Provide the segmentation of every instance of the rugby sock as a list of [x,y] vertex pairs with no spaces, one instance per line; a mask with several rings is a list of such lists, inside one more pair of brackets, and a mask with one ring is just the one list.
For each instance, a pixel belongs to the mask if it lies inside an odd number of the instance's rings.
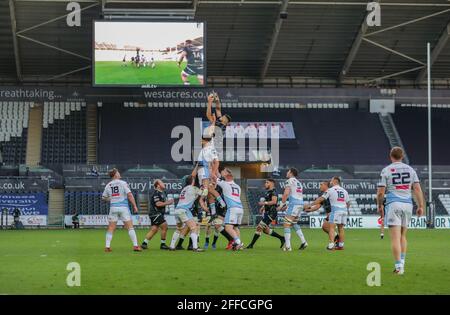
[[401,257],[400,261],[401,260],[402,265],[406,265],[405,264],[406,253],[401,253],[400,259]]
[[291,241],[290,243],[291,237],[291,232],[290,228],[284,228],[285,245],[286,248],[291,248]]
[[225,229],[220,232],[225,238],[227,238],[228,241],[231,241],[233,239],[229,233],[228,233]]
[[225,208],[226,207],[226,203],[224,201],[221,196],[217,196],[219,197],[216,197],[217,202],[218,201],[222,208]]
[[109,232],[107,232],[106,235],[106,248],[110,248],[111,243],[113,236],[113,234]]
[[[171,240],[170,247],[171,248],[175,248],[175,245],[177,241],[180,236],[179,232],[177,231],[179,230],[176,230],[173,235]],[[180,241],[181,243],[184,239],[185,238],[180,238],[179,243],[178,241],[178,246],[181,246]]]
[[251,242],[249,245],[249,246],[253,246],[259,238],[261,236],[261,232],[255,232],[255,233]]
[[283,236],[282,236],[275,231],[274,230],[270,230],[269,235],[270,235],[277,238],[281,240],[283,240]]
[[143,243],[148,244],[149,240],[148,239],[144,239]]
[[213,240],[213,243],[211,244],[215,245],[219,237],[219,234],[216,232],[215,232]]
[[206,243],[210,244],[209,243],[210,238],[208,237],[205,238],[205,243]]
[[191,248],[193,244],[192,239],[192,232],[189,239],[188,249],[189,248]]
[[184,241],[185,237],[186,236],[179,235],[179,240],[177,246],[180,247],[181,247]]
[[134,229],[130,229],[129,228],[128,233],[132,242],[134,247],[138,246],[138,242],[136,234]]
[[402,265],[401,260],[397,261],[395,263],[395,269],[401,269]]
[[191,242],[192,240],[192,245],[193,249],[197,249],[198,247],[198,235],[195,233],[191,233],[190,238]]
[[297,234],[301,240],[302,243],[305,243],[306,241],[306,240],[299,225],[298,224],[294,224],[294,228]]
[[165,244],[166,242],[166,240],[165,239],[161,239],[161,244]]
[[215,215],[216,213],[216,207],[214,202],[212,203],[210,203],[209,206],[211,213],[211,215]]

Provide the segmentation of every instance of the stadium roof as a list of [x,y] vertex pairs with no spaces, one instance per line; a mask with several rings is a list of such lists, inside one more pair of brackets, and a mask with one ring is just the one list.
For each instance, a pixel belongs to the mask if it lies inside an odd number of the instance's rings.
[[[82,7],[81,27],[68,27],[66,23],[67,5],[70,1],[58,0],[2,0],[0,4],[0,84],[37,84],[91,84],[92,20],[119,13],[138,14],[145,17],[170,13],[174,16],[193,13],[196,19],[207,21],[207,61],[208,81],[214,85],[319,86],[359,85],[364,86],[383,84],[415,86],[425,78],[426,44],[430,41],[432,52],[432,75],[436,85],[450,87],[450,0],[381,0],[381,27],[367,27],[365,21],[367,13],[367,1],[359,0],[332,1],[322,0],[303,1],[241,0],[176,0],[170,1],[128,0],[78,0]],[[279,18],[282,11],[287,11],[287,19]]]

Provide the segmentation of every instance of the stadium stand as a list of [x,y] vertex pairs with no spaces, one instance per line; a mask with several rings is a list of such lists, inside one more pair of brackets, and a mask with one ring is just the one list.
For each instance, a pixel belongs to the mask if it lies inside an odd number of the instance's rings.
[[434,200],[439,200],[442,205],[442,207],[440,207],[437,205],[436,209],[438,214],[446,215],[450,215],[450,194],[438,194],[436,199]]
[[[340,164],[382,164],[386,162],[385,154],[389,149],[389,144],[377,116],[366,112],[360,112],[353,109],[272,109],[268,108],[258,112],[258,121],[264,122],[271,121],[289,121],[293,122],[296,139],[292,140],[280,139],[280,147],[283,152],[280,156],[280,162],[286,164],[290,163],[315,165]],[[102,136],[99,142],[99,163],[118,163],[141,164],[164,163],[171,154],[172,144],[165,139],[171,139],[172,129],[176,126],[185,125],[193,130],[194,117],[204,117],[204,109],[168,108],[158,108],[157,116],[154,109],[148,108],[124,106],[120,104],[108,104],[108,111],[103,107],[99,114],[103,123],[99,132]],[[242,108],[238,111],[228,108],[226,112],[240,121],[255,121],[255,109],[247,108]],[[119,122],[123,128],[115,128]],[[161,117],[164,117],[164,124],[161,123]],[[355,133],[358,133],[358,139],[355,139]]]
[[[393,118],[406,150],[410,159],[410,164],[423,165],[428,164],[428,157],[427,110],[426,108],[417,108],[397,106]],[[432,126],[433,164],[438,165],[450,165],[450,147],[448,137],[450,121],[450,109],[446,108],[432,108]]]
[[29,109],[32,103],[28,102],[0,102],[0,149],[3,160],[3,163],[15,165],[25,163],[27,140],[27,133]]
[[44,127],[43,134],[41,161],[42,164],[81,163],[86,163],[87,158],[86,149],[86,104],[83,102],[66,102],[62,103],[56,102],[44,102],[43,127]]

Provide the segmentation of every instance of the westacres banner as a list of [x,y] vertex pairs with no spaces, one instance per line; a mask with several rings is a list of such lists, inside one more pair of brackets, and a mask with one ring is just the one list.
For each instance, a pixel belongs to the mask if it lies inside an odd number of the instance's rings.
[[[72,87],[39,86],[2,86],[0,90],[0,101],[35,101],[39,102],[48,101],[89,101],[94,103],[99,102],[139,102],[143,103],[152,102],[206,102],[207,95],[212,92],[213,88],[182,88],[162,89],[156,88],[152,89],[126,88]],[[231,102],[291,102],[305,105],[310,102],[321,102],[329,100],[336,102],[354,100],[355,105],[359,99],[367,99],[369,94],[372,98],[383,97],[381,89],[373,88],[357,89],[345,88],[228,88],[215,88],[214,91],[218,93],[222,101]],[[396,89],[396,102],[426,102],[426,91],[418,89]],[[450,90],[432,90],[434,100],[440,103],[449,102]]]
[[21,214],[20,221],[25,225],[30,225],[34,226],[47,225],[48,206],[47,202],[47,198],[45,193],[24,194],[5,194],[1,193],[0,196],[0,209],[8,209],[10,223],[12,223],[12,214],[15,209],[19,209]]

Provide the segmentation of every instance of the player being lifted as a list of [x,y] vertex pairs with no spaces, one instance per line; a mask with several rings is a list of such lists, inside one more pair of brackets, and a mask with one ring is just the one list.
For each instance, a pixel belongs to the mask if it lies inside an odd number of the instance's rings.
[[298,222],[301,212],[303,209],[303,188],[301,182],[296,178],[298,175],[298,171],[294,168],[290,168],[286,174],[287,179],[285,188],[281,203],[277,209],[279,211],[283,210],[286,206],[286,202],[288,199],[289,203],[284,219],[284,224],[283,222],[284,230],[285,244],[283,248],[284,251],[292,251],[291,244],[291,227],[294,227],[294,229],[301,240],[301,245],[299,249],[302,250],[306,249],[308,245]]
[[[391,247],[395,262],[395,266],[394,273],[401,275],[405,273],[405,261],[407,249],[407,241],[406,237],[408,224],[410,223],[413,207],[412,190],[416,198],[417,206],[416,214],[420,217],[424,212],[424,198],[419,179],[415,170],[408,165],[402,162],[404,155],[403,149],[399,147],[393,147],[390,152],[390,158],[392,163],[382,170],[377,192],[377,203],[379,212],[384,211],[384,222],[389,228],[391,240]],[[386,198],[386,207],[383,206],[384,198]]]
[[219,179],[216,184],[222,188],[227,207],[227,210],[225,218],[225,229],[228,233],[234,240],[233,247],[234,250],[239,250],[243,249],[244,244],[240,241],[240,232],[239,227],[242,222],[243,212],[243,208],[240,197],[241,195],[241,187],[234,182],[234,178],[232,172],[226,168],[221,171],[221,174],[224,179],[225,180]]
[[147,234],[141,246],[144,250],[148,248],[148,243],[158,231],[161,228],[161,242],[160,249],[166,250],[170,248],[165,244],[168,227],[167,223],[164,217],[166,206],[173,204],[174,200],[172,199],[168,199],[166,193],[164,192],[165,188],[164,182],[160,179],[156,179],[153,184],[155,190],[154,191],[150,199],[150,207],[149,216],[151,224],[150,230]]
[[128,201],[132,204],[134,213],[139,212],[133,195],[128,185],[125,181],[121,180],[121,176],[119,172],[116,168],[109,171],[109,175],[112,179],[106,186],[101,199],[110,203],[110,210],[108,218],[109,224],[106,235],[106,241],[105,252],[111,252],[111,243],[118,220],[121,220],[128,231],[129,236],[133,244],[133,251],[139,251],[143,250],[138,245],[138,240],[133,226]]
[[204,68],[203,46],[194,46],[192,40],[186,40],[179,59],[178,64],[179,68],[185,57],[187,61],[187,65],[181,73],[181,78],[185,86],[190,84],[188,77],[192,75],[196,75],[200,85],[204,85],[204,81],[203,66]]
[[177,241],[181,234],[186,235],[186,229],[183,230],[183,226],[184,224],[189,228],[194,252],[200,252],[204,250],[198,247],[198,227],[197,223],[192,214],[191,210],[195,202],[202,194],[201,190],[195,186],[195,169],[192,174],[183,178],[184,186],[180,194],[179,200],[177,205],[175,209],[175,213],[177,224],[177,229],[173,234],[170,246],[170,250],[175,250],[175,246]]
[[[344,250],[344,242],[345,238],[344,229],[347,219],[348,209],[350,206],[349,196],[347,191],[341,187],[341,181],[339,177],[336,176],[331,179],[331,187],[325,193],[310,204],[305,206],[305,210],[309,212],[317,210],[315,206],[319,205],[327,200],[329,200],[331,207],[331,212],[329,216],[329,229],[328,233],[329,237],[329,243],[326,250]],[[339,241],[337,247],[335,244],[335,230],[336,224],[338,227]]]
[[215,213],[215,206],[216,200],[224,208],[226,205],[221,196],[214,188],[214,184],[217,180],[217,174],[219,174],[219,157],[215,148],[214,141],[214,134],[216,119],[215,115],[212,115],[211,120],[211,124],[204,132],[202,138],[202,148],[198,157],[198,178],[203,190],[202,194],[207,197],[209,209],[211,209],[211,213]]
[[266,234],[274,237],[279,239],[281,243],[280,248],[283,248],[285,241],[284,237],[280,235],[269,227],[277,218],[278,213],[277,210],[278,198],[275,187],[275,181],[272,179],[267,179],[264,184],[266,191],[265,197],[257,205],[261,206],[260,211],[263,215],[263,219],[259,223],[256,230],[251,243],[247,247],[247,249],[252,249],[254,245],[261,235],[262,231]]

